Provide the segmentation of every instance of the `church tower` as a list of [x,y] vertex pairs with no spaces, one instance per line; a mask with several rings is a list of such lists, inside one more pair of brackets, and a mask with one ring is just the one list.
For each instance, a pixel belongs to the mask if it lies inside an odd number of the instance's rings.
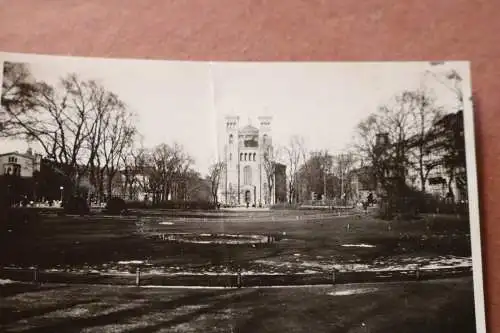
[[[268,172],[273,172],[274,168],[269,165],[270,161],[273,161],[273,151],[271,130],[272,122],[272,116],[258,116],[259,126],[259,138],[260,148],[259,159],[260,191],[263,203],[268,205],[274,203],[274,190],[270,190],[268,185],[269,181]],[[273,179],[270,184],[274,184],[274,179]],[[274,175],[270,177],[274,177]]]
[[224,161],[226,166],[225,169],[223,182],[224,186],[222,197],[226,203],[230,203],[234,204],[238,203],[239,171],[240,166],[238,158],[239,154],[239,141],[238,137],[239,125],[239,116],[225,116],[226,132],[224,143]]
[[271,136],[272,117],[270,116],[260,116],[262,117],[258,117],[259,125],[260,125],[259,130],[260,138],[259,138],[262,154],[266,151],[270,153],[270,157],[272,158],[272,134]]
[[[220,142],[222,146],[222,156],[226,166],[219,187],[219,197],[222,202],[231,206],[237,206],[248,207],[252,206],[259,207],[274,204],[276,197],[274,163],[270,169],[266,162],[273,161],[274,157],[271,128],[273,117],[267,116],[258,117],[257,125],[252,125],[250,120],[243,127],[238,116],[225,116],[225,138]],[[267,173],[273,173],[270,179]],[[265,155],[270,156],[267,160]]]

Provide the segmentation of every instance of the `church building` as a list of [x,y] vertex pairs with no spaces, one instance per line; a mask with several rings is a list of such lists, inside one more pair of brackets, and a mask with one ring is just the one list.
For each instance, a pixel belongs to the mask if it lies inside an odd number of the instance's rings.
[[271,133],[271,127],[272,117],[268,116],[258,117],[258,128],[249,123],[245,127],[240,127],[239,116],[226,116],[225,121],[226,131],[222,149],[223,157],[226,166],[220,181],[219,198],[221,203],[232,206],[268,206],[276,203],[277,199],[276,192],[276,180],[280,181],[281,177],[276,177],[276,170],[282,171],[281,165],[274,162],[274,154]]

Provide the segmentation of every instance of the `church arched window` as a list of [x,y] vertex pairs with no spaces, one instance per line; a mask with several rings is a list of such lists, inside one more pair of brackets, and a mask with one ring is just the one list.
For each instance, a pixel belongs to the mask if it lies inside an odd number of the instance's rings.
[[229,153],[229,161],[232,161],[232,153]]
[[243,153],[240,153],[240,157],[239,160],[242,161],[243,159]]
[[253,161],[256,161],[256,153],[253,153]]
[[243,171],[244,185],[251,185],[252,181],[252,172],[251,167],[247,165],[247,166],[244,167]]
[[229,137],[228,141],[230,145],[231,144],[232,144],[234,140],[233,134],[230,134]]
[[247,161],[247,153],[244,153],[244,161]]

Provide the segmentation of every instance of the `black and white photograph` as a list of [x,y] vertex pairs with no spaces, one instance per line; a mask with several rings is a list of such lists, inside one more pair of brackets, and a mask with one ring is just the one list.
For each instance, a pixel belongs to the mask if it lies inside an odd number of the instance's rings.
[[229,62],[115,59],[0,53],[2,80],[0,120],[0,332],[226,332],[231,333],[286,332],[485,332],[485,319],[472,86],[468,61],[370,62]]

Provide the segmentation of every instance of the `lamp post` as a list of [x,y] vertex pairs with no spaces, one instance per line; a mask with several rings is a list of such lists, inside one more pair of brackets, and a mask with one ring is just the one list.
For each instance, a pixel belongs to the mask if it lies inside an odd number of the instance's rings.
[[254,203],[255,207],[257,207],[256,202],[256,185],[254,185]]
[[344,155],[342,152],[339,156],[339,166],[341,187],[340,194],[340,201],[342,205],[345,205],[344,200]]
[[63,201],[63,194],[64,186],[60,186],[60,200],[62,204]]

